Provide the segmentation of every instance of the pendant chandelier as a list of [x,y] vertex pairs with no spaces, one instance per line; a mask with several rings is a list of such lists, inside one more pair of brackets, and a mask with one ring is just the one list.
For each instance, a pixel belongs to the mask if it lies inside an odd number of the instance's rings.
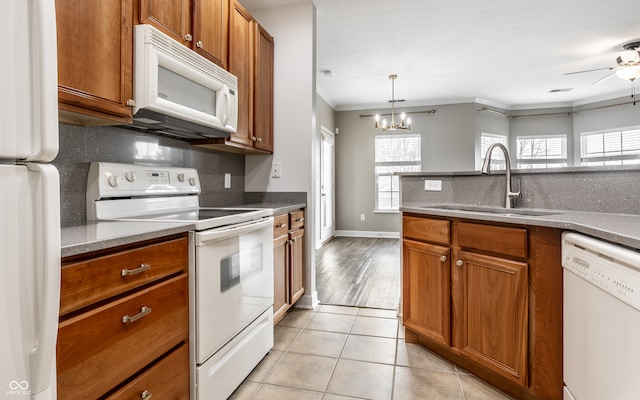
[[397,79],[397,75],[390,75],[389,78],[392,83],[392,94],[391,105],[392,103],[391,121],[390,125],[387,124],[387,120],[383,119],[381,123],[379,114],[376,114],[375,119],[375,129],[381,129],[383,133],[392,130],[403,130],[410,131],[410,126],[411,122],[410,118],[406,120],[406,114],[403,112],[400,117],[400,123],[398,124],[395,123],[395,95],[394,91],[395,81]]

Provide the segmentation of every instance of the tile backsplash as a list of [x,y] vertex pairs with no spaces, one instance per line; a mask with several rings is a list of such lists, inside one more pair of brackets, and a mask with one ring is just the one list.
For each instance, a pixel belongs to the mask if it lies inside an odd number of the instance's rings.
[[[61,195],[61,223],[63,227],[83,224],[86,220],[86,182],[90,162],[100,161],[158,166],[188,167],[197,169],[200,176],[202,191],[199,204],[211,206],[223,206],[243,203],[245,167],[245,155],[228,153],[194,147],[186,141],[143,133],[118,127],[86,127],[69,125],[60,123],[59,127],[60,147],[58,155],[52,163],[56,166],[60,174]],[[224,189],[224,173],[231,173],[232,180],[231,189]]]

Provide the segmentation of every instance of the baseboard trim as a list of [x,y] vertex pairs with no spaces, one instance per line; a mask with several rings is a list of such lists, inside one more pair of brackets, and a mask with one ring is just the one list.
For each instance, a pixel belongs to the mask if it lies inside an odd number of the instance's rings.
[[392,238],[396,239],[400,238],[399,232],[394,232],[372,231],[363,231],[341,230],[335,230],[335,237],[356,237],[379,238]]

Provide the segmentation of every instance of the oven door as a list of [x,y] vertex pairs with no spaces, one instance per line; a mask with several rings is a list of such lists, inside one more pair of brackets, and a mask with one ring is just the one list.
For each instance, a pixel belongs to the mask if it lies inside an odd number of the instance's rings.
[[273,216],[259,220],[195,233],[195,296],[196,360],[197,364],[202,364],[222,347],[273,305],[274,282],[273,273]]

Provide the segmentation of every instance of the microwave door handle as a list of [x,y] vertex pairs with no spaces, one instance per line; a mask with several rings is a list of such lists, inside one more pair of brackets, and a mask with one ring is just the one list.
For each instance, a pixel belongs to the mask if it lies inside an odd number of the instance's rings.
[[225,98],[226,101],[223,104],[222,114],[220,119],[223,126],[226,126],[229,114],[229,111],[231,107],[231,98],[228,87],[225,84],[221,90],[222,91],[221,95]]

